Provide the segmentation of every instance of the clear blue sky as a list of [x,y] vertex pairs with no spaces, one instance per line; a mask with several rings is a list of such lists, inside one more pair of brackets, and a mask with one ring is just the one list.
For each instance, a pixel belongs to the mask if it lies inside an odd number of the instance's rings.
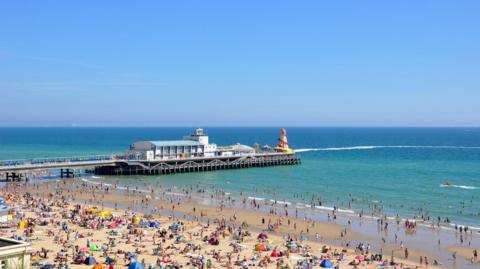
[[0,6],[0,126],[323,126],[480,126],[480,1],[265,1],[33,1],[1,1]]

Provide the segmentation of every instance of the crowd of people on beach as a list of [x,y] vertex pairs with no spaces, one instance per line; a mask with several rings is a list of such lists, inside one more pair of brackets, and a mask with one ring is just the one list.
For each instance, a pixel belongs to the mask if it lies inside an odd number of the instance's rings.
[[[201,190],[187,189],[172,196],[173,190],[165,189],[160,199],[164,202],[160,205],[154,203],[156,195],[153,191],[143,192],[137,188],[123,190],[125,200],[107,204],[104,199],[118,187],[109,185],[93,185],[85,182],[77,183],[63,181],[49,184],[34,184],[20,188],[9,187],[2,190],[2,195],[16,206],[11,227],[0,230],[3,235],[30,242],[32,246],[31,257],[32,265],[43,269],[56,268],[119,268],[126,265],[130,269],[196,267],[194,268],[236,267],[247,268],[253,266],[272,268],[294,268],[309,269],[314,266],[342,268],[369,268],[380,267],[413,268],[424,265],[429,266],[429,258],[422,255],[419,263],[405,261],[409,255],[409,250],[403,247],[405,257],[395,258],[392,251],[391,255],[373,251],[369,243],[357,242],[347,239],[348,229],[344,227],[339,234],[340,246],[323,243],[322,237],[318,232],[309,239],[316,222],[300,215],[297,209],[292,213],[287,203],[268,202],[245,198],[238,201],[222,192],[209,194],[211,199],[221,197],[214,203],[217,216],[213,218],[193,206],[189,215],[177,210],[183,205],[192,201],[193,192],[204,194]],[[235,213],[226,218],[225,208],[239,208],[234,206],[237,202],[241,204],[240,208],[247,208],[265,212],[254,228]],[[387,219],[379,219],[380,229],[388,229]],[[291,233],[280,233],[280,227],[291,227]],[[415,222],[405,222],[407,228],[415,229]],[[328,216],[333,220],[337,213],[335,209]],[[299,228],[301,222],[306,224]]]

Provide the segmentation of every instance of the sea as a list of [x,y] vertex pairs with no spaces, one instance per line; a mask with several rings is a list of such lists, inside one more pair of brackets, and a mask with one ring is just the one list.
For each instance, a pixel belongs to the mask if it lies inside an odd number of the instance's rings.
[[[472,227],[480,227],[480,128],[311,128],[287,127],[289,144],[301,158],[301,165],[244,169],[156,176],[132,176],[106,177],[101,180],[132,187],[158,186],[181,189],[195,186],[259,200],[271,200],[301,207],[313,207],[329,210],[334,207],[351,214],[372,213],[394,217],[440,220]],[[88,128],[73,127],[69,128],[0,128],[0,160],[120,154],[126,150],[132,142],[139,140],[176,140],[192,132],[194,128]],[[219,145],[242,144],[277,145],[281,128],[234,128],[206,127],[206,131],[210,137],[210,141]],[[451,186],[444,186],[445,181]]]

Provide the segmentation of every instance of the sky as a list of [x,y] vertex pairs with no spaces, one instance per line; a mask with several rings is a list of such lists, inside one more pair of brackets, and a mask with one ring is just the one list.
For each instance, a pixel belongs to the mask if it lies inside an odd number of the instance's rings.
[[32,1],[0,1],[0,126],[414,126],[480,126],[480,1],[407,0],[403,1],[280,1],[208,1],[107,1]]

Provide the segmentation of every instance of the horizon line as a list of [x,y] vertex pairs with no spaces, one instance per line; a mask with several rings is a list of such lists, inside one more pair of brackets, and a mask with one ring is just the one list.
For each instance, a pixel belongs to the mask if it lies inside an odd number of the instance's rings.
[[302,126],[290,126],[286,125],[282,126],[250,126],[246,125],[230,126],[223,126],[219,125],[207,126],[209,125],[201,126],[192,126],[166,126],[127,126],[129,125],[121,126],[98,126],[94,125],[76,126],[63,125],[39,126],[31,125],[33,126],[1,126],[0,124],[0,128],[73,128],[71,129],[80,128],[480,128],[480,125],[476,126],[470,125],[446,126],[439,125],[425,126],[418,125],[418,126],[413,125],[411,126],[406,125],[390,126],[375,126],[363,125],[365,126],[357,125],[352,126],[346,125],[330,125],[320,126],[316,125]]

